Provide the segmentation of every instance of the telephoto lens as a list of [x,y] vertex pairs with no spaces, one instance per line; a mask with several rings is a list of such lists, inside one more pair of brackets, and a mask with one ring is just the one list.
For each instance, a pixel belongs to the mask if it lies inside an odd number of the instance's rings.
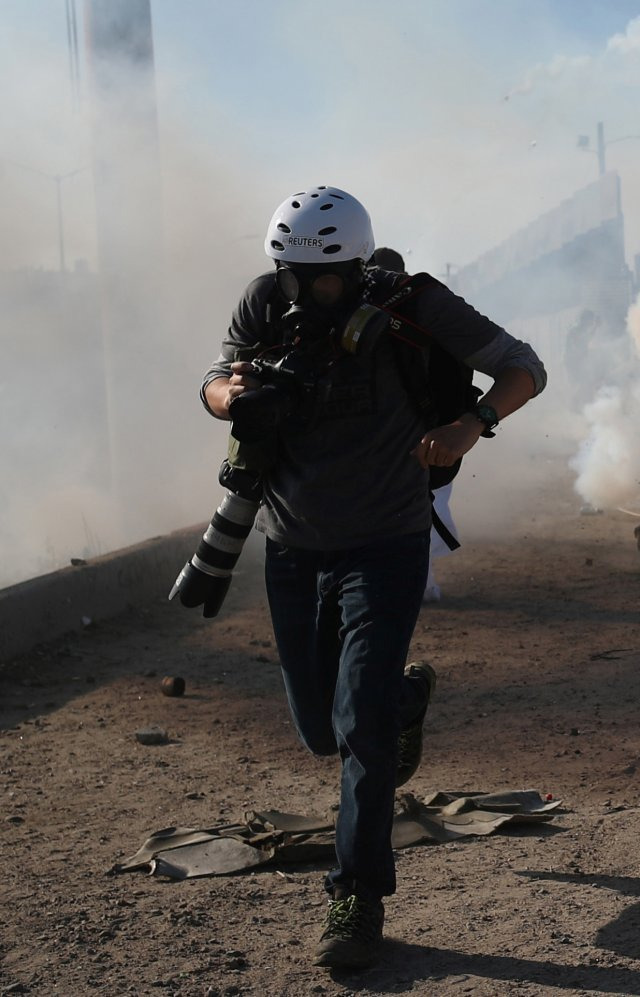
[[251,530],[259,505],[259,494],[256,488],[252,497],[246,497],[228,489],[216,511],[195,553],[185,565],[178,576],[169,595],[170,601],[177,593],[183,606],[193,608],[203,604],[203,616],[209,618],[217,616],[223,603],[230,585],[233,571],[246,539]]

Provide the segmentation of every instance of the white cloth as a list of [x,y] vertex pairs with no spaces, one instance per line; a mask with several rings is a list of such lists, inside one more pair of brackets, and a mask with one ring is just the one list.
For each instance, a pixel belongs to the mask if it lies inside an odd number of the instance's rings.
[[[429,572],[423,600],[425,602],[436,602],[440,600],[441,593],[440,586],[436,583],[433,571],[433,563],[436,558],[453,553],[433,526],[431,533]],[[452,483],[434,490],[434,498],[433,505],[440,519],[457,540],[458,536],[449,505],[452,488]]]

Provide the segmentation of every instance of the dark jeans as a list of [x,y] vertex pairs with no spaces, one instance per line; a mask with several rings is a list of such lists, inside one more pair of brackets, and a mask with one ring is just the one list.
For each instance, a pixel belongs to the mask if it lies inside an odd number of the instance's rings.
[[312,752],[323,756],[339,752],[342,763],[341,801],[336,828],[337,868],[327,876],[327,890],[340,883],[368,898],[377,898],[395,891],[395,870],[390,840],[392,827],[399,730],[417,716],[423,702],[416,700],[415,684],[402,677],[408,650],[420,608],[428,572],[429,532],[397,537],[347,551],[320,552],[288,548],[267,539],[266,549],[266,583],[273,625],[290,709],[301,739]]

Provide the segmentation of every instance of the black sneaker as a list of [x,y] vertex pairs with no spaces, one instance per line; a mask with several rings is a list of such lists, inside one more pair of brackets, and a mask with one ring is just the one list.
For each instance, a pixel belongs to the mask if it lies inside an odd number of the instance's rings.
[[329,900],[326,926],[316,950],[313,961],[314,965],[330,968],[343,968],[362,969],[371,965],[377,960],[382,940],[382,931],[384,919],[384,908],[381,901],[369,901],[353,894]]
[[401,731],[398,742],[398,762],[396,778],[396,787],[400,787],[410,779],[418,768],[421,759],[423,739],[423,725],[428,706],[435,690],[436,682],[436,674],[434,670],[429,664],[420,662],[413,662],[406,665],[404,673],[405,677],[419,683],[424,700],[424,706],[414,720]]

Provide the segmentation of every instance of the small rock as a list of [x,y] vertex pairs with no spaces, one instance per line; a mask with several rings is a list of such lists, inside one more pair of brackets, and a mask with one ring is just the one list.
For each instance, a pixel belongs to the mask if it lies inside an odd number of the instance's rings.
[[228,960],[224,965],[225,970],[243,970],[247,968],[247,961],[243,957],[239,957]]
[[150,727],[138,729],[135,733],[136,740],[140,743],[145,745],[164,744],[168,743],[168,736],[167,731],[157,726],[150,726]]
[[161,686],[161,690],[164,695],[170,697],[178,697],[183,695],[185,690],[185,679],[179,676],[166,676],[162,679]]

